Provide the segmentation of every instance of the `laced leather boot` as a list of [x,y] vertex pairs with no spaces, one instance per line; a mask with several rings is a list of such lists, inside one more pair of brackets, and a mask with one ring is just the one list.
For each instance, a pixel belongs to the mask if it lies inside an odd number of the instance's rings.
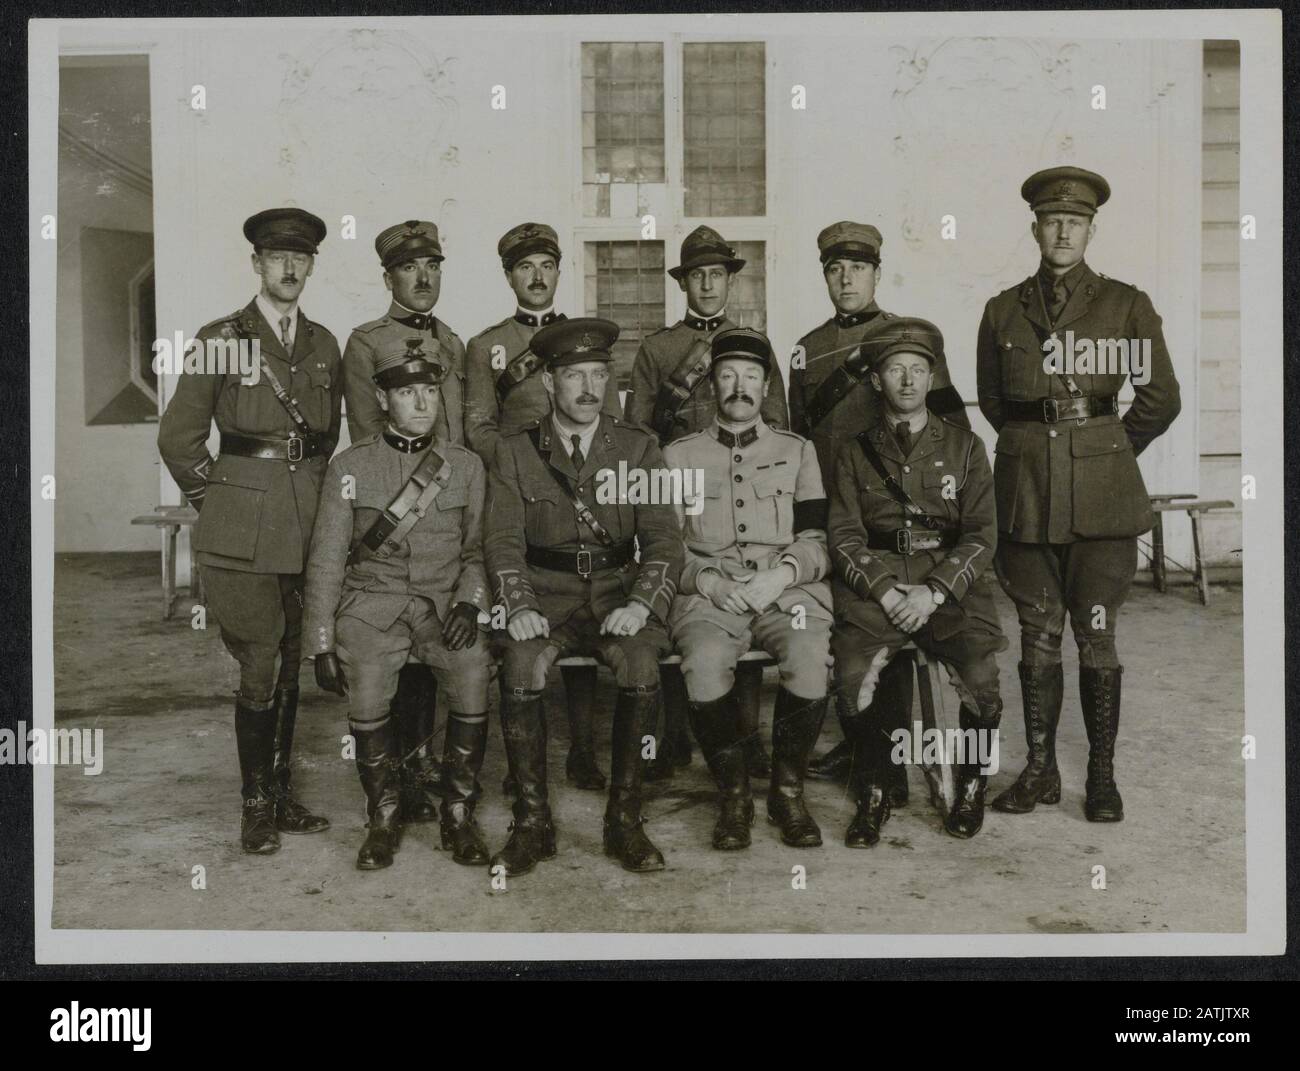
[[777,693],[773,724],[773,755],[771,779],[767,799],[767,812],[769,821],[779,826],[782,842],[793,847],[813,847],[822,845],[820,829],[806,808],[803,793],[803,779],[809,756],[820,732],[827,701],[826,697],[812,700],[796,697],[781,686]]
[[398,728],[401,769],[401,810],[403,822],[425,823],[438,817],[438,802],[444,790],[444,777],[433,740],[436,723],[437,680],[430,667],[419,663],[408,663],[399,670],[398,687],[389,711]]
[[488,728],[487,714],[468,716],[452,712],[448,718],[443,763],[445,774],[445,792],[441,808],[440,834],[443,849],[452,851],[454,862],[464,865],[479,866],[488,864],[489,854],[474,816],[475,806],[481,794],[478,778],[485,752]]
[[506,845],[489,860],[492,867],[500,865],[508,876],[523,875],[533,870],[537,862],[552,859],[557,853],[555,834],[548,803],[546,759],[546,739],[541,692],[527,692],[521,695],[503,689],[501,711],[503,736],[511,780],[516,787],[516,798],[512,808],[514,817]]
[[619,859],[624,869],[640,873],[665,869],[664,857],[646,835],[641,810],[641,781],[642,777],[641,740],[644,727],[651,723],[659,699],[658,691],[642,692],[632,689],[619,689],[613,722],[610,792],[603,824],[603,844],[605,854]]
[[397,733],[394,720],[390,715],[378,728],[370,730],[353,730],[356,747],[356,764],[367,802],[368,834],[358,853],[356,867],[362,870],[382,869],[392,865],[394,854],[400,846],[402,828],[400,807],[401,789]]
[[992,805],[995,810],[1007,813],[1029,813],[1038,803],[1057,804],[1061,797],[1061,781],[1055,753],[1055,743],[1063,696],[1063,666],[1059,663],[1045,666],[1022,663],[1018,666],[1022,689],[1025,728],[1028,756],[1027,764],[1013,785],[995,797]]
[[1124,816],[1122,799],[1114,781],[1113,761],[1120,711],[1122,667],[1106,668],[1080,667],[1080,690],[1086,731],[1089,742],[1089,755],[1085,793],[1085,817],[1092,822],[1119,822]]
[[570,732],[570,746],[566,761],[566,780],[581,790],[602,791],[606,786],[606,779],[596,762],[594,751],[594,715],[597,669],[591,666],[562,666],[561,671],[568,708],[568,717]]
[[751,828],[755,816],[745,752],[734,732],[734,706],[730,694],[717,700],[690,704],[689,709],[693,732],[700,745],[707,765],[721,793],[720,812],[712,834],[712,847],[722,851],[740,850],[751,846]]
[[244,852],[254,854],[270,854],[279,850],[280,842],[276,819],[277,790],[273,765],[276,724],[276,709],[256,709],[237,698],[235,706],[235,732],[241,776],[241,793],[243,801],[241,824],[241,847]]
[[734,683],[731,696],[739,739],[744,753],[749,776],[766,780],[771,777],[772,769],[771,755],[763,744],[760,728],[760,709],[763,674],[762,665],[742,662],[736,666]]
[[[987,780],[978,761],[973,763],[968,761],[958,765],[956,795],[952,809],[945,822],[945,829],[952,836],[965,839],[975,836],[982,827]],[[962,731],[996,732],[1001,707],[1000,700],[997,705],[984,713],[963,704],[959,712],[959,724]],[[969,751],[965,757],[970,760]]]
[[308,834],[328,829],[330,824],[327,818],[314,814],[294,798],[291,789],[291,756],[299,697],[299,689],[295,687],[277,690],[275,697],[276,727],[273,764],[276,793],[276,826],[280,832],[292,834]]

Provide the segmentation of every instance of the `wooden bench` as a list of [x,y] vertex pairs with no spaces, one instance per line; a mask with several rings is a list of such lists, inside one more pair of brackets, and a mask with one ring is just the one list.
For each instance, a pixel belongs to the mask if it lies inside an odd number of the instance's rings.
[[[164,605],[163,620],[171,619],[176,592],[176,545],[181,528],[192,526],[197,520],[198,514],[191,506],[159,506],[151,513],[133,517],[131,525],[151,525],[159,529],[162,535],[162,580]],[[190,554],[190,597],[198,602],[202,600],[201,578],[191,543]]]
[[1186,511],[1191,522],[1194,558],[1193,581],[1197,585],[1199,598],[1202,605],[1208,605],[1209,593],[1208,575],[1202,559],[1200,528],[1200,518],[1203,513],[1216,509],[1234,508],[1236,503],[1229,500],[1198,500],[1194,494],[1180,493],[1174,494],[1151,495],[1150,499],[1155,518],[1152,533],[1151,568],[1156,591],[1163,594],[1167,589],[1167,577],[1163,522],[1163,513],[1171,511]]

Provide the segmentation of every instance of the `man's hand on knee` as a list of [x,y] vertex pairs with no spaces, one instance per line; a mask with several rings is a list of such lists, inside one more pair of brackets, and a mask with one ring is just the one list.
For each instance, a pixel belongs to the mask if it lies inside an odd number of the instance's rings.
[[452,651],[474,646],[477,638],[477,628],[478,612],[476,607],[466,602],[460,602],[453,608],[443,629],[442,638],[447,648]]
[[521,642],[527,640],[549,637],[549,624],[546,618],[536,611],[532,610],[526,610],[509,620],[507,627],[508,633],[515,640]]
[[334,652],[324,652],[316,655],[314,661],[314,674],[317,685],[322,689],[341,696],[347,696],[347,683],[345,673]]
[[633,602],[612,611],[603,621],[600,630],[602,635],[625,636],[634,636],[643,628],[649,618],[649,610],[644,604]]

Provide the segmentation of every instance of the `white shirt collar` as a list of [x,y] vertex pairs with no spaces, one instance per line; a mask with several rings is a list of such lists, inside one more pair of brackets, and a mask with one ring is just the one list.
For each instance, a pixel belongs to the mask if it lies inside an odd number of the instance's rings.
[[914,433],[921,431],[928,425],[929,413],[927,408],[923,407],[908,418],[899,418],[886,411],[885,415],[886,421],[891,431],[896,431],[898,425],[906,419],[910,430]]
[[[571,435],[576,433],[561,425],[556,413],[552,409],[552,422],[557,436],[563,444],[566,452],[572,457],[572,448]],[[590,424],[584,432],[577,432],[580,436],[580,443],[585,459],[590,457],[592,443],[600,422],[598,418]]]
[[271,329],[271,333],[278,341],[281,337],[280,321],[284,315],[288,315],[290,319],[289,331],[290,347],[292,347],[296,337],[298,307],[296,301],[288,313],[281,313],[259,292],[256,298],[256,306]]

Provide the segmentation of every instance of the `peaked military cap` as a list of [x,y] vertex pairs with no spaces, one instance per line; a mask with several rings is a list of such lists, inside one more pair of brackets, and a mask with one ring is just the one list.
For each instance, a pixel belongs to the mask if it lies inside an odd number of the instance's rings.
[[911,317],[896,317],[862,344],[869,347],[869,358],[872,369],[876,371],[887,358],[901,352],[918,354],[927,358],[932,366],[943,349],[943,336],[935,325],[923,319]]
[[1072,166],[1062,166],[1042,170],[1030,176],[1022,185],[1021,196],[1028,202],[1035,213],[1048,212],[1067,212],[1089,216],[1095,215],[1096,209],[1109,199],[1111,190],[1107,181],[1099,174]]
[[297,208],[286,207],[266,210],[249,217],[243,225],[243,234],[257,248],[296,251],[316,255],[319,243],[326,237],[327,229],[325,223],[315,215]]
[[707,226],[700,226],[685,237],[681,245],[679,266],[668,269],[668,274],[680,281],[694,268],[715,264],[725,265],[729,273],[739,272],[747,262],[737,257],[735,249],[727,243],[717,231]]
[[711,361],[715,363],[726,358],[744,358],[761,364],[766,372],[771,372],[772,352],[770,342],[761,332],[748,328],[740,327],[719,332],[713,339],[711,345]]
[[841,221],[824,228],[819,234],[817,240],[820,259],[823,266],[833,260],[842,258],[866,261],[876,265],[880,265],[880,250],[884,240],[875,226],[849,221]]
[[385,229],[375,239],[375,249],[385,270],[395,267],[409,260],[421,257],[432,257],[441,262],[445,257],[442,251],[437,225],[429,221],[409,220]]
[[405,339],[401,345],[393,344],[377,354],[372,380],[379,388],[387,390],[415,383],[440,384],[445,376],[445,371],[442,365],[429,360],[422,350],[423,339],[417,337]]
[[531,222],[518,225],[510,230],[499,240],[497,250],[505,270],[509,271],[520,259],[535,253],[547,253],[559,260],[561,253],[556,232],[550,226],[540,223]]
[[556,322],[542,328],[532,337],[530,348],[543,362],[547,369],[588,361],[612,361],[611,349],[619,334],[619,326],[612,321],[599,318],[575,318]]

